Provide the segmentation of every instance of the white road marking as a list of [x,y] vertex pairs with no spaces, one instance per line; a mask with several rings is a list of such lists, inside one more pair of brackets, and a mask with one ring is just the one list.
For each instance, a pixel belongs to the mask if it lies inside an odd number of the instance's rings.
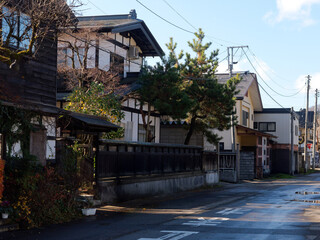
[[190,221],[182,224],[185,225],[190,225],[198,227],[201,226],[215,226],[221,223],[221,221],[216,221],[219,220],[229,220],[226,218],[209,218],[211,219],[198,218],[198,220],[196,221]]
[[172,231],[164,230],[160,232],[166,233],[170,233],[166,235],[159,238],[140,238],[137,240],[163,240],[167,239],[174,240],[178,240],[191,235],[194,234],[198,234],[198,232],[182,231]]
[[235,214],[243,214],[248,211],[249,211],[249,209],[233,208],[235,209],[231,208],[227,208],[225,209],[216,213],[224,215]]

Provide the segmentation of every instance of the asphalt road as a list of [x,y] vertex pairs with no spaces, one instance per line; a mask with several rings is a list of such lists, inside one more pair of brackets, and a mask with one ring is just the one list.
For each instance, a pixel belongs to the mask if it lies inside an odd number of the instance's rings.
[[7,233],[1,235],[2,239],[61,239],[146,240],[196,240],[228,239],[247,240],[256,239],[285,240],[320,239],[320,173],[283,180],[261,180],[249,181],[239,184],[224,184],[218,188],[182,193],[169,197],[158,197],[132,201],[120,204],[103,206],[98,211],[98,215],[94,217],[89,217],[76,222],[60,225],[56,225],[40,229]]

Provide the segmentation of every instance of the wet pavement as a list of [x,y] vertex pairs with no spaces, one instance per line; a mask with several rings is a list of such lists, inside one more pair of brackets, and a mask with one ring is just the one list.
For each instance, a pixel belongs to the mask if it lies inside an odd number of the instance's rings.
[[88,217],[79,221],[61,225],[56,225],[40,229],[13,232],[1,235],[2,239],[100,239],[133,240],[190,240],[235,239],[239,240],[264,239],[281,239],[285,240],[320,239],[320,174],[316,173],[306,176],[300,176],[292,179],[247,181],[240,184],[222,184],[223,187],[177,194],[170,197],[158,197],[132,201],[120,204],[103,206],[98,211],[98,215],[94,217]]

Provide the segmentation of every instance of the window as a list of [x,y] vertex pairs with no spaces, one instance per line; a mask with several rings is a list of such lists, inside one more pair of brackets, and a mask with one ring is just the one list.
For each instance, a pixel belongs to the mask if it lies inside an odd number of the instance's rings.
[[243,110],[242,113],[242,125],[244,126],[248,126],[248,122],[249,114],[248,112]]
[[31,21],[30,17],[20,12],[11,10],[10,8],[4,7],[2,8],[2,12],[3,18],[2,16],[1,23],[2,33],[1,40],[3,44],[7,41],[9,46],[14,48],[21,49],[28,49],[32,33],[30,25],[30,21]]
[[[84,58],[85,50],[86,49],[78,47],[78,55],[76,52],[69,48],[62,48],[58,50],[58,64],[62,64],[66,65],[71,68],[73,67],[72,65],[72,61],[74,61],[75,67],[76,69],[80,68],[81,64],[85,63],[84,62]],[[79,54],[80,60],[78,57]]]
[[[139,123],[138,130],[138,142],[145,142],[146,136],[146,131],[141,123],[140,125]],[[154,126],[150,126],[150,130],[154,137],[155,131],[155,130]],[[154,140],[153,141],[154,143]]]
[[256,122],[254,122],[254,129],[258,129],[258,123]]
[[224,151],[224,142],[219,142],[219,151]]
[[123,74],[124,72],[124,57],[117,55],[119,54],[111,53],[110,56],[110,67],[114,70],[118,72],[119,74]]
[[259,126],[258,130],[264,132],[275,132],[276,130],[276,123],[274,122],[259,122]]

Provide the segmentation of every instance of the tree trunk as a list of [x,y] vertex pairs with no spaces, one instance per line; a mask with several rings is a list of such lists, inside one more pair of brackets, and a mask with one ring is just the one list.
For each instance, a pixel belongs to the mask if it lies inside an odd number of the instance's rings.
[[[151,114],[151,108],[150,104],[148,104],[148,108],[147,115],[143,110],[143,106],[140,102],[140,111],[143,123],[143,126],[146,131],[145,141],[147,142],[151,142],[154,138],[150,130],[150,126],[151,120],[150,122]],[[146,119],[147,116],[147,121]]]
[[184,143],[184,145],[189,145],[190,140],[192,135],[193,134],[196,120],[196,116],[193,116],[191,120],[190,126],[186,137]]
[[150,134],[151,136],[150,127],[150,114],[151,108],[149,102],[148,105],[148,112],[147,119],[146,134],[146,142],[151,142],[151,138]]

